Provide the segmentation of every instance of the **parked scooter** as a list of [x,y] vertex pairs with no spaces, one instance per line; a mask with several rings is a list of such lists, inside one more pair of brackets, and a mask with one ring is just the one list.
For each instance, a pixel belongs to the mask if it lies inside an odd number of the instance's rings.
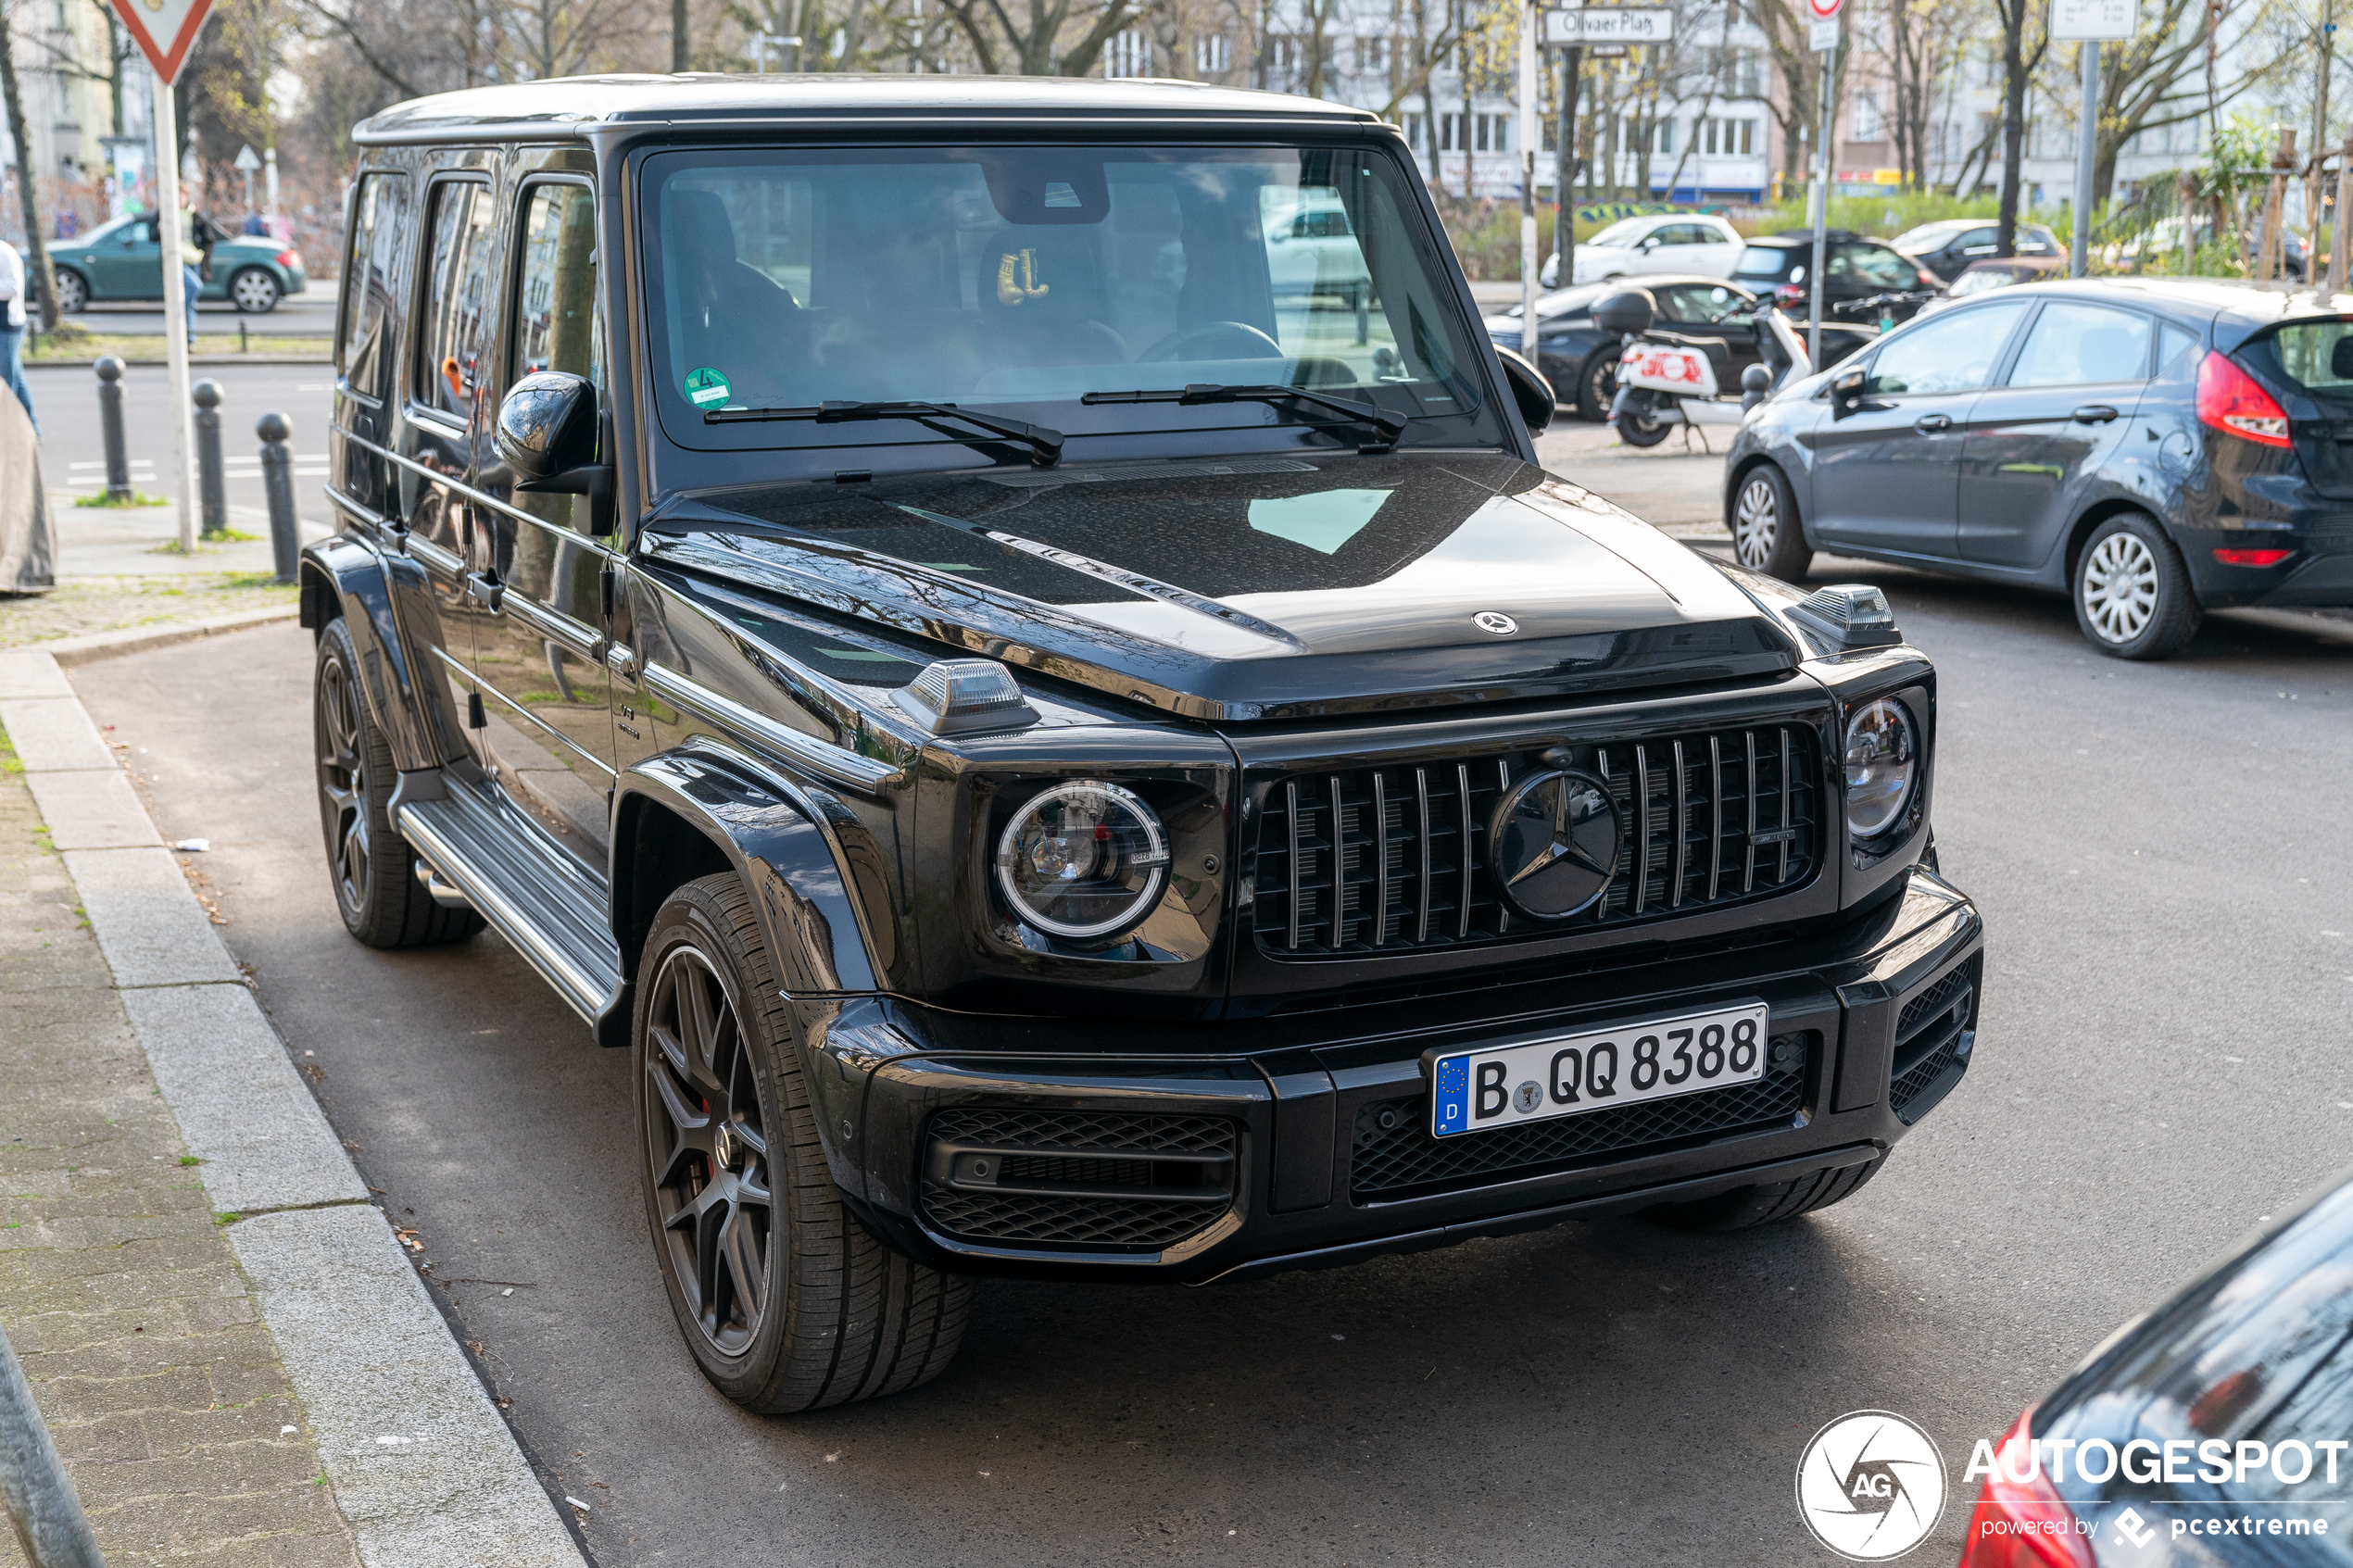
[[1603,298],[1593,308],[1594,320],[1603,330],[1620,333],[1625,344],[1617,369],[1617,389],[1607,418],[1626,444],[1644,448],[1660,443],[1675,424],[1738,428],[1752,410],[1781,388],[1814,373],[1804,341],[1768,297],[1759,301],[1754,323],[1761,362],[1745,367],[1736,396],[1719,389],[1718,361],[1729,370],[1730,351],[1720,340],[1695,338],[1654,328],[1655,304],[1646,290],[1630,288]]

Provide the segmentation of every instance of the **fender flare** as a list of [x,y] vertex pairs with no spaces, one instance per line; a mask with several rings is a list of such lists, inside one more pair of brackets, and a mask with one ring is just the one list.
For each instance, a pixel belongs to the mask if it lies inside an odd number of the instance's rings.
[[419,641],[422,627],[439,625],[423,566],[406,556],[388,554],[352,535],[341,534],[305,547],[299,559],[300,625],[316,633],[331,619],[327,596],[332,594],[354,642],[361,667],[361,689],[373,721],[389,740],[397,770],[403,774],[443,766],[471,756],[447,680],[436,678],[432,658]]

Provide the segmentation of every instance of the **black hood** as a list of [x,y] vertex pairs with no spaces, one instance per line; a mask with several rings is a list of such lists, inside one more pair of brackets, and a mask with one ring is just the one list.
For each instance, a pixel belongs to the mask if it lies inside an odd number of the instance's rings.
[[1283,458],[935,474],[855,483],[744,487],[667,497],[648,521],[644,546],[661,562],[787,595],[1162,709],[1206,720],[1292,718],[1567,695],[1793,670],[1798,651],[1753,602],[1707,562],[1617,508],[1516,458],[1475,454],[1403,454],[1311,461]]

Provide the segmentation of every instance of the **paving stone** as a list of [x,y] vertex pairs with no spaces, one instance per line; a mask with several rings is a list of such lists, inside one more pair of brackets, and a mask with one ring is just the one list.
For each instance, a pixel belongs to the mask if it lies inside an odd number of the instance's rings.
[[128,987],[240,981],[239,973],[170,852],[159,848],[67,851],[64,859],[82,903],[101,935],[100,943],[118,985]]
[[28,781],[55,847],[63,850],[160,847],[161,840],[126,773],[115,769],[98,772],[29,772]]
[[[111,1568],[196,1562],[245,1568],[359,1568],[354,1539],[321,1474],[316,1440],[196,1168],[179,1164],[188,1144],[162,1098],[114,984],[124,972],[185,981],[192,953],[204,978],[233,979],[235,973],[166,851],[86,851],[99,897],[174,891],[188,918],[178,929],[106,955],[74,907],[83,897],[38,829],[44,817],[22,776],[0,775],[0,1314]],[[0,656],[0,715],[71,705],[19,694],[41,673],[30,660]],[[0,1532],[0,1568],[23,1564],[9,1533]],[[243,986],[211,986],[246,999]]]
[[25,771],[102,770],[117,768],[115,758],[78,700],[69,696],[62,697],[0,698],[0,729],[6,730]]

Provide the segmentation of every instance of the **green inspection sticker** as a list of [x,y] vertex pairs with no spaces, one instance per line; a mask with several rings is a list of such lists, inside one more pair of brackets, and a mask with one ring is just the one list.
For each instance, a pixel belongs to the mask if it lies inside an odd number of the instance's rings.
[[731,394],[730,384],[722,373],[712,367],[697,368],[685,378],[684,389],[690,401],[699,408],[708,408],[724,405]]

